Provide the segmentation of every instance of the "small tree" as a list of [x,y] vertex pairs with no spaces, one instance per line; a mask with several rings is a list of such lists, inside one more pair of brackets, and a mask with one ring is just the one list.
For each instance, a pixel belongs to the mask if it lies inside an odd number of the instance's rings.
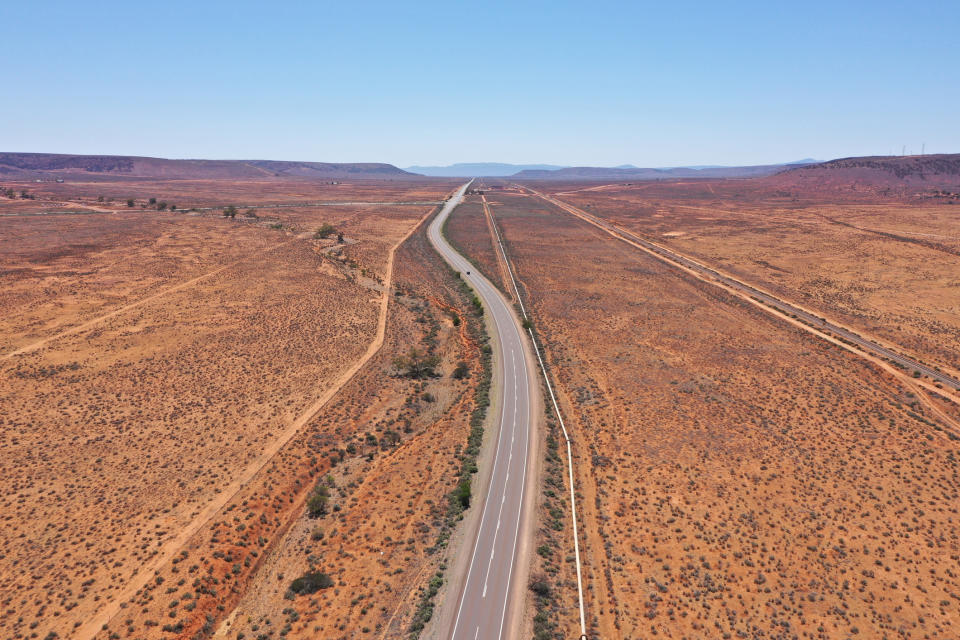
[[469,508],[471,496],[471,479],[468,477],[462,479],[454,493],[453,498],[455,502],[460,508],[465,509]]
[[453,378],[458,380],[466,378],[469,374],[469,367],[467,363],[461,360],[457,365],[452,374]]
[[323,484],[317,486],[307,502],[308,514],[310,518],[317,518],[327,514],[328,510],[329,494],[329,489]]
[[131,208],[135,206],[135,202],[133,198],[129,198],[126,202],[127,206]]
[[166,210],[168,206],[166,202],[161,202],[157,203],[156,207],[158,211],[164,211]]
[[154,205],[157,203],[157,199],[155,197],[151,197],[148,202],[150,205]]
[[314,235],[314,239],[325,239],[337,231],[331,224],[327,223],[323,223],[316,231]]
[[539,596],[545,598],[550,596],[550,586],[545,574],[539,573],[532,577],[529,584],[529,589]]
[[324,573],[316,572],[310,572],[301,577],[294,580],[290,586],[290,591],[295,594],[302,595],[311,594],[323,589],[334,586],[334,582],[330,576]]
[[223,217],[228,217],[232,219],[236,217],[237,213],[237,209],[234,205],[230,205],[223,210]]
[[255,209],[253,208],[248,208],[244,214],[246,217],[251,218],[256,218],[258,217]]
[[428,377],[432,377],[436,375],[435,370],[440,362],[439,356],[424,354],[415,348],[411,348],[406,355],[396,357],[393,363],[397,370],[405,377],[416,379],[422,379]]

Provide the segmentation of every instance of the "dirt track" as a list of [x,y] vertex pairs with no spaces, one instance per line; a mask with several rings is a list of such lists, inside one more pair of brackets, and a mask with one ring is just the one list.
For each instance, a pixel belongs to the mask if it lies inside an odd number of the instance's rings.
[[[105,624],[121,611],[121,604],[126,602],[152,578],[159,567],[173,559],[182,547],[206,524],[248,483],[256,476],[297,432],[314,417],[339,390],[364,366],[383,344],[392,280],[395,251],[420,225],[428,217],[427,213],[389,251],[387,261],[376,334],[363,356],[352,365],[305,411],[287,428],[264,449],[260,456],[250,463],[233,482],[215,496],[197,516],[173,538],[162,546],[153,560],[138,571],[117,596],[100,608],[97,614],[77,629],[76,638],[92,640]],[[230,267],[226,266],[127,306],[133,307],[177,289],[181,289]],[[86,323],[93,324],[118,313],[121,309]],[[75,333],[84,327],[78,327],[62,334]],[[51,336],[45,342],[61,336]],[[34,349],[39,343],[29,346]]]
[[[868,340],[849,329],[828,321],[801,307],[784,301],[728,275],[706,266],[659,245],[648,241],[564,202],[529,189],[531,193],[610,234],[704,281],[720,287],[788,321],[853,352],[885,365],[889,359],[905,369],[917,371],[954,391],[960,391],[960,381],[934,368],[895,351],[872,340]],[[943,391],[920,379],[919,384],[934,392]],[[887,365],[887,369],[899,376],[907,377],[901,372]],[[960,402],[960,398],[950,395],[951,399]],[[851,343],[860,348],[851,348]]]

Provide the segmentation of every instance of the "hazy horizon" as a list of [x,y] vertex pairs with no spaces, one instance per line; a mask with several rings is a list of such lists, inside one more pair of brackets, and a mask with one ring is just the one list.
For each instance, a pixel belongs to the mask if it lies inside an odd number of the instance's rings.
[[8,124],[2,146],[32,152],[224,159],[268,159],[389,163],[399,166],[441,166],[483,157],[502,163],[607,166],[761,165],[815,158],[911,153],[960,151],[954,105],[960,103],[960,89],[953,80],[960,57],[954,39],[960,25],[960,6],[946,3],[904,7],[892,2],[776,6],[758,2],[685,6],[558,3],[525,5],[489,4],[469,11],[444,3],[264,7],[255,3],[167,3],[162,12],[146,5],[112,2],[84,5],[51,1],[37,6],[9,2],[0,12],[9,29],[0,43],[0,58],[8,72],[0,118]]
[[[141,153],[78,153],[66,151],[32,150],[20,149],[14,150],[0,149],[0,153],[79,156],[107,156],[152,158],[164,160],[191,161],[199,160],[206,161],[268,161],[341,164],[364,163],[391,164],[401,169],[410,170],[417,168],[451,168],[461,166],[488,165],[498,165],[515,167],[560,168],[592,167],[613,168],[633,168],[637,169],[652,168],[664,169],[673,168],[729,167],[752,165],[736,165],[711,162],[697,164],[691,163],[672,165],[655,164],[642,166],[638,164],[626,162],[615,165],[592,165],[581,163],[561,164],[549,162],[514,162],[494,160],[456,160],[448,163],[438,164],[415,163],[404,165],[374,159],[345,161],[334,158],[238,157],[234,158],[220,157],[202,157],[196,156],[186,157],[160,156]],[[806,157],[765,163],[769,165],[780,165],[807,162],[822,162],[836,158],[815,158]]]

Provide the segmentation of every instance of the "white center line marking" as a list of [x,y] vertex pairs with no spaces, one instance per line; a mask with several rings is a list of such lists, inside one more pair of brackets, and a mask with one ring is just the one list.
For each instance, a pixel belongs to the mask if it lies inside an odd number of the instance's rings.
[[516,391],[517,386],[516,379],[516,361],[515,354],[511,352],[512,367],[515,384],[515,400],[513,409],[513,413],[511,437],[511,445],[508,458],[507,471],[504,481],[496,527],[491,545],[491,552],[488,561],[488,565],[484,582],[484,586],[481,598],[485,598],[488,586],[488,582],[493,560],[496,552],[496,541],[501,525],[501,519],[510,477],[509,464],[512,459],[514,434],[516,427],[517,412]]

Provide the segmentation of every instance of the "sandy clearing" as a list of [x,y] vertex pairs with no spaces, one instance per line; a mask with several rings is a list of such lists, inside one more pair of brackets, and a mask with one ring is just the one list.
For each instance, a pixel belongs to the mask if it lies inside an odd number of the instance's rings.
[[[93,327],[100,323],[124,312],[138,307],[169,294],[182,290],[218,274],[243,262],[246,258],[223,266],[189,280],[165,289],[129,304],[120,307],[77,326],[52,335],[8,353],[0,357],[0,361],[6,360],[12,357],[33,351],[42,347],[52,341],[84,331]],[[295,241],[295,238],[266,249],[261,253],[268,253]]]

